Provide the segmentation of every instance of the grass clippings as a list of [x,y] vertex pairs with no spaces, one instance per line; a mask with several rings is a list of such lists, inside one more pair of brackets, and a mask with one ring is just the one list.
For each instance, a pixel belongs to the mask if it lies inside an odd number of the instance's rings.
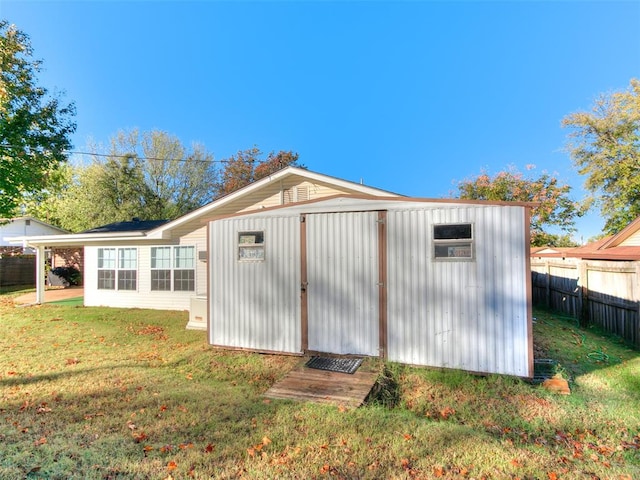
[[48,305],[18,309],[9,302],[0,302],[0,479],[20,479],[275,478],[599,478],[626,479],[640,478],[640,354],[617,340],[592,330],[581,330],[571,321],[543,311],[536,312],[536,351],[556,361],[571,379],[571,396],[559,396],[517,378],[496,375],[476,376],[463,372],[411,367],[366,359],[367,367],[380,369],[380,384],[365,407],[350,410],[326,405],[265,399],[262,394],[288,371],[304,363],[304,358],[219,350],[207,345],[204,332],[186,330],[187,313]]

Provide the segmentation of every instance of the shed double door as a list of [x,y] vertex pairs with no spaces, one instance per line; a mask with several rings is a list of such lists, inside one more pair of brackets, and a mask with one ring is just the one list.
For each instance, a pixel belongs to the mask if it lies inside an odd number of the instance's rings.
[[379,237],[381,224],[385,221],[379,217],[385,212],[351,212],[308,214],[303,217],[302,252],[302,278],[303,338],[303,349],[315,352],[377,356],[381,354],[380,290],[385,286],[381,280]]

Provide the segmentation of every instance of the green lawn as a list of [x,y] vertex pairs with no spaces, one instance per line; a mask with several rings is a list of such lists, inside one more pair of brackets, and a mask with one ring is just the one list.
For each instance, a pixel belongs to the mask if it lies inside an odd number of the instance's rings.
[[542,355],[559,360],[558,370],[571,379],[572,396],[560,396],[515,378],[499,376],[478,377],[461,372],[409,367],[368,360],[369,367],[379,369],[384,389],[366,406],[353,410],[331,406],[263,399],[266,389],[303,360],[295,357],[221,351],[207,346],[204,332],[186,331],[187,314],[179,312],[90,308],[62,304],[15,309],[8,294],[0,297],[0,479],[47,478],[145,479],[150,478],[491,478],[591,478],[640,479],[640,355],[617,340],[591,330],[581,331],[573,321],[537,310],[535,329],[537,347]]

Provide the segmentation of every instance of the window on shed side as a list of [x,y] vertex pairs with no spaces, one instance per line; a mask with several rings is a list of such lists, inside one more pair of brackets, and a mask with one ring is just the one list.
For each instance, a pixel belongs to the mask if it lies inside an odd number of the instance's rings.
[[242,262],[247,262],[264,261],[265,257],[264,244],[264,231],[244,231],[238,233],[238,260]]
[[473,260],[474,256],[474,250],[473,227],[472,223],[459,223],[455,224],[439,224],[433,226],[434,259],[439,260]]

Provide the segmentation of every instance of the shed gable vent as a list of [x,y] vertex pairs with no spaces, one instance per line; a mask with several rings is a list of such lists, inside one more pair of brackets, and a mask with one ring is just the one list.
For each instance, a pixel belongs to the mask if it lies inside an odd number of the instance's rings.
[[309,186],[297,186],[282,190],[282,204],[287,204],[291,203],[304,201],[309,200]]

